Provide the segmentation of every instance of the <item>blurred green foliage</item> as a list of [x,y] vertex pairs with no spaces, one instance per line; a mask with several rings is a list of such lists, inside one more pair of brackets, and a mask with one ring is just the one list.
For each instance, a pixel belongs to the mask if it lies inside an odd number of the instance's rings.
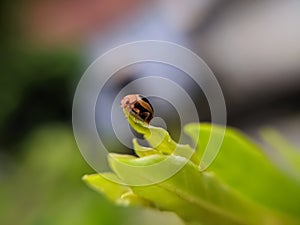
[[[6,146],[18,141],[21,136],[29,129],[40,123],[52,121],[65,121],[69,120],[71,113],[72,94],[79,71],[79,60],[74,53],[67,51],[56,51],[32,49],[24,49],[24,47],[16,47],[6,51],[2,49],[0,66],[2,75],[0,77],[0,101],[2,105],[0,112],[0,144]],[[13,137],[10,132],[14,133]]]
[[52,121],[66,121],[70,120],[72,98],[75,86],[84,68],[82,65],[78,49],[70,46],[52,46],[47,47],[33,43],[28,40],[22,35],[21,20],[23,2],[18,0],[10,1],[0,1],[0,26],[1,30],[0,43],[0,100],[1,104],[0,113],[0,147],[12,151],[12,147],[21,140],[28,131],[41,123]]
[[118,224],[127,225],[140,224],[149,225],[154,223],[164,225],[166,220],[175,225],[182,224],[179,218],[169,213],[154,214],[151,210],[146,210],[139,208],[131,208],[117,207],[102,196],[97,195],[84,184],[81,179],[82,175],[93,171],[85,162],[76,146],[71,127],[71,115],[73,95],[76,85],[84,69],[79,52],[75,49],[57,47],[52,49],[35,46],[26,42],[11,30],[12,26],[1,21],[4,33],[0,38],[0,68],[1,72],[0,81],[0,100],[1,104],[0,113],[0,224],[11,225],[55,225],[59,224],[70,225],[82,224],[93,225],[114,225]]
[[101,225],[122,224],[134,211],[114,206],[101,196],[97,196],[84,185],[80,178],[82,174],[88,171],[92,171],[83,160],[76,146],[71,129],[63,125],[49,125],[38,129],[28,135],[25,142],[21,145],[22,155],[9,166],[10,170],[1,173],[0,192],[0,223],[8,225],[25,224],[56,224],[73,225],[80,224]]
[[0,1],[0,9],[1,13],[0,20],[1,33],[0,40],[0,100],[1,104],[0,111],[0,224],[11,225],[24,225],[77,224],[102,225],[123,224],[137,211],[114,206],[104,198],[96,195],[82,183],[81,176],[88,171],[93,171],[85,162],[76,146],[71,127],[71,115],[73,94],[77,83],[84,69],[78,49],[61,46],[46,48],[27,42],[20,33],[19,20],[21,1],[7,1]]

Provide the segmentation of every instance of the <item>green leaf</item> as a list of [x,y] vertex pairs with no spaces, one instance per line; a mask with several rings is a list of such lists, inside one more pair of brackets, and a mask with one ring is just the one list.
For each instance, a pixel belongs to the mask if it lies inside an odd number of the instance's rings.
[[142,134],[151,147],[152,148],[146,148],[139,145],[135,139],[133,141],[134,148],[138,156],[142,157],[148,155],[151,151],[153,154],[160,153],[158,154],[168,155],[172,154],[185,157],[185,158],[189,159],[197,165],[199,164],[199,158],[195,154],[195,150],[188,145],[178,144],[172,139],[167,131],[160,127],[155,127],[147,124],[142,121],[138,120],[130,114],[124,114],[128,116],[127,117],[129,123],[138,133]]
[[271,128],[263,128],[260,133],[263,140],[271,146],[272,150],[275,150],[271,153],[277,158],[273,161],[277,162],[277,166],[283,170],[288,176],[292,176],[292,177],[300,182],[300,150],[293,146],[281,135],[275,130]]
[[119,183],[114,182],[111,180],[115,180],[116,181],[120,179],[114,174],[112,173],[103,173],[105,174],[100,174],[84,175],[82,179],[93,189],[96,191],[106,195],[107,198],[116,203],[120,205],[127,205],[150,206],[151,204],[150,202],[140,197],[133,193],[130,187],[122,185]]
[[139,144],[136,139],[133,139],[133,146],[136,154],[140,157],[148,156],[150,155],[159,154],[159,151],[155,149],[147,147],[146,147],[139,145]]
[[[300,209],[299,205],[300,199],[300,186],[297,181],[286,176],[284,172],[280,170],[263,154],[261,149],[247,138],[247,137],[236,130],[228,128],[226,128],[225,136],[217,157],[209,167],[207,171],[211,171],[215,173],[217,177],[225,183],[233,188],[241,194],[267,207],[281,211],[283,211],[296,217],[300,218]],[[203,153],[210,135],[212,125],[208,124],[190,124],[186,127],[186,131],[190,134],[194,133],[194,130],[200,130],[199,144],[197,143],[197,154]],[[219,127],[219,130],[225,128]]]
[[[129,123],[135,130],[143,135],[151,147],[145,147],[138,144],[137,140],[133,140],[134,149],[138,157],[125,155],[110,154],[108,161],[115,175],[112,180],[119,181],[122,185],[115,187],[107,181],[100,180],[90,182],[90,185],[104,193],[114,201],[126,200],[126,204],[136,204],[168,211],[174,212],[189,223],[198,223],[210,225],[217,224],[243,224],[247,225],[266,224],[300,224],[300,185],[297,179],[293,179],[289,176],[264,155],[260,147],[240,132],[234,129],[210,124],[190,124],[185,127],[185,132],[192,137],[196,146],[195,150],[189,146],[176,143],[164,129],[151,126],[135,118],[130,113],[125,112]],[[295,165],[295,171],[300,172]],[[288,156],[286,160],[292,160]]]
[[[200,173],[197,167],[189,161],[178,173],[168,179],[156,184],[145,186],[135,186],[131,187],[134,193],[141,197],[150,201],[157,207],[162,210],[174,211],[186,221],[200,221],[204,224],[268,224],[269,221],[273,220],[280,224],[288,223],[293,224],[293,220],[284,215],[276,214],[265,208],[260,206],[245,198],[233,189],[219,181],[213,172],[204,172]],[[177,162],[187,160],[179,156],[172,156],[154,155],[142,158],[128,158],[125,162],[137,171],[144,166],[160,162],[169,158],[168,164],[171,167],[179,163]],[[156,177],[152,171],[143,171],[143,173],[132,174],[132,170],[128,170],[123,165],[124,161],[122,157],[120,162],[117,155],[113,155],[114,160],[110,161],[115,172],[124,182],[132,182],[136,175],[141,176],[143,175],[145,179],[155,181]]]
[[93,189],[98,192],[105,194],[109,199],[115,202],[118,202],[121,198],[122,195],[131,191],[130,187],[118,184],[110,180],[117,180],[119,179],[115,174],[111,173],[106,173],[104,174],[100,174],[84,175],[82,179],[84,181]]

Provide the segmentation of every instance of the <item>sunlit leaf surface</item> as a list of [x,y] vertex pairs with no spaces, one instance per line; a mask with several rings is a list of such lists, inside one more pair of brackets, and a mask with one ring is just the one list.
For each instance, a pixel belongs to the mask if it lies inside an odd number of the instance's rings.
[[[110,154],[109,163],[115,174],[109,174],[127,185],[114,183],[104,178],[103,174],[87,175],[83,178],[91,187],[104,194],[114,202],[125,205],[137,205],[161,210],[174,212],[188,223],[211,224],[300,224],[300,184],[297,179],[293,179],[289,176],[264,155],[260,148],[247,137],[237,130],[217,126],[209,124],[189,124],[185,127],[185,131],[196,143],[196,149],[192,149],[189,145],[181,145],[172,140],[168,132],[161,128],[150,126],[127,115],[128,121],[135,130],[143,135],[151,147],[144,147],[138,144],[137,140],[133,140],[134,147],[138,157]],[[215,159],[205,171],[200,170],[203,161],[202,156],[211,137],[217,137],[223,133],[226,128],[223,142]],[[156,182],[160,174],[179,166],[183,166],[178,172],[166,179]],[[164,161],[165,166],[163,170],[149,169]],[[149,185],[132,185],[130,184],[149,182]]]

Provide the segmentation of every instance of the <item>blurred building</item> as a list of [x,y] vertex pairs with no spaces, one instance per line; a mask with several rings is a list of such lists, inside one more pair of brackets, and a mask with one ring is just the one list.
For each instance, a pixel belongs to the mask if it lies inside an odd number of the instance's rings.
[[[164,0],[141,6],[136,14],[129,16],[125,22],[118,23],[110,32],[94,36],[90,43],[88,54],[95,58],[105,51],[120,44],[132,41],[150,39],[171,41],[187,47],[194,51],[207,62],[217,77],[223,90],[227,104],[229,125],[237,126],[250,131],[269,122],[273,124],[287,117],[298,117],[300,105],[298,100],[300,93],[300,69],[298,61],[300,53],[300,4],[297,0],[279,1],[236,1],[232,0],[222,1],[195,1],[191,0],[187,2]],[[137,71],[131,70],[132,75],[126,74],[128,81],[144,75],[159,72],[167,77],[172,71],[156,65],[145,65],[139,67]],[[193,84],[187,80],[181,79],[181,75],[171,77],[196,96],[194,99],[197,105],[201,91],[194,89]],[[203,120],[209,120],[209,110],[206,109],[207,105],[200,105],[198,109]],[[147,89],[147,85],[145,85],[141,90]],[[113,96],[107,100],[112,102]]]

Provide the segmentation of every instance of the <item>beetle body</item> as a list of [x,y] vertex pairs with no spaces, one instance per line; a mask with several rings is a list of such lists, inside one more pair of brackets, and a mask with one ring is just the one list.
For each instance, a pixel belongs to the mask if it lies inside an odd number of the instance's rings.
[[148,99],[141,95],[137,94],[132,94],[124,97],[121,102],[121,107],[125,110],[130,113],[136,118],[145,122],[148,124],[153,117],[153,108]]

